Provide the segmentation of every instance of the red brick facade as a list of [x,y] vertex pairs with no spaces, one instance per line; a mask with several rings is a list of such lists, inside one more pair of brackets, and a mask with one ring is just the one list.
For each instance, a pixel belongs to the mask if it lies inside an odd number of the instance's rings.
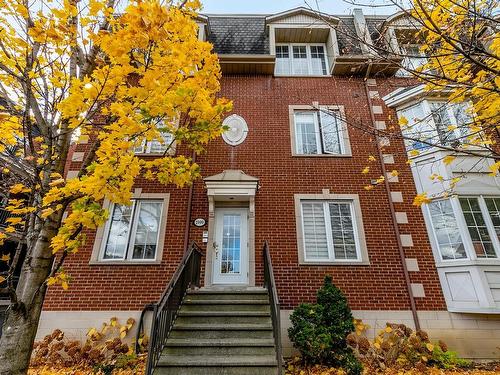
[[[197,157],[204,177],[217,174],[227,169],[239,169],[260,179],[260,188],[255,197],[255,209],[256,285],[262,284],[262,245],[265,240],[269,242],[281,304],[284,309],[292,308],[301,302],[312,301],[325,274],[332,275],[335,283],[345,292],[353,310],[409,310],[409,298],[404,278],[387,192],[382,184],[367,192],[363,187],[381,175],[379,162],[371,162],[371,172],[367,175],[361,174],[370,155],[378,156],[375,137],[361,130],[359,124],[363,127],[372,126],[364,79],[335,77],[315,78],[277,78],[270,76],[225,76],[222,81],[222,95],[234,101],[234,112],[245,119],[249,128],[248,138],[240,145],[233,148],[219,139],[210,143],[207,152]],[[58,287],[50,287],[45,304],[44,310],[141,310],[146,303],[157,301],[182,256],[188,195],[188,189],[166,188],[158,184],[139,180],[136,185],[146,192],[171,192],[162,265],[89,265],[94,237],[89,233],[86,246],[77,254],[68,258],[65,267],[73,279],[70,290],[65,292]],[[323,189],[329,189],[332,193],[359,194],[370,265],[324,266],[299,265],[294,204],[294,194],[319,194]],[[424,284],[425,297],[416,299],[418,310],[445,310],[446,308],[424,222],[420,208],[412,206],[415,189],[402,140],[391,138],[391,144],[384,149],[384,153],[394,154],[395,164],[387,165],[388,171],[399,170],[399,182],[390,182],[391,191],[402,192],[404,203],[395,203],[396,210],[407,212],[409,224],[399,224],[400,234],[411,234],[414,246],[405,248],[406,257],[418,259],[419,272],[410,272],[411,282]],[[292,156],[290,134],[289,105],[312,105],[314,101],[322,105],[344,105],[353,157],[320,157]],[[208,201],[203,181],[195,182],[191,217],[208,217]],[[377,85],[369,88],[383,96],[401,85],[407,85],[406,80],[377,78]],[[385,120],[388,126],[397,126],[395,112],[383,106],[384,115],[375,115],[376,120]],[[201,243],[203,229],[191,226],[190,239]],[[383,105],[382,99],[373,98],[373,105]],[[83,151],[86,145],[79,145],[76,151]],[[74,162],[69,168],[79,166]]]

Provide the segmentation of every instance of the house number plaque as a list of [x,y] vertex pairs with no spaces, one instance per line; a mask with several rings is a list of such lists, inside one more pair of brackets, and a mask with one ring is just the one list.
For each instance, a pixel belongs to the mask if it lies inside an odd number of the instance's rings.
[[193,223],[196,227],[201,227],[205,226],[206,222],[206,220],[202,218],[198,218],[194,220]]

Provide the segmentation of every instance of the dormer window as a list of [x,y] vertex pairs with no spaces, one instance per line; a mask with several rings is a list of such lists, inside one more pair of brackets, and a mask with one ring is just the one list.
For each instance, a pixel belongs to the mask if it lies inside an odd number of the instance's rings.
[[276,44],[276,62],[275,75],[280,76],[324,76],[328,74],[327,69],[328,64],[326,54],[326,47],[322,44]]
[[428,60],[426,55],[420,51],[421,45],[419,44],[408,44],[400,46],[401,54],[403,58],[401,65],[402,68],[395,74],[398,76],[411,76],[413,72],[419,72],[421,67],[426,64]]

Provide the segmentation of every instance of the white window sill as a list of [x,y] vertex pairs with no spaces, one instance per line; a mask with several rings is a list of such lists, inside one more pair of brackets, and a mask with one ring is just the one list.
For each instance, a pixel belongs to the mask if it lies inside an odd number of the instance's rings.
[[352,157],[352,154],[300,154],[292,153],[292,157],[299,157],[304,158],[302,157],[323,158],[323,157],[330,158],[348,158]]
[[371,262],[367,261],[359,261],[354,260],[350,261],[300,261],[299,264],[301,266],[369,266]]
[[[159,157],[163,157],[164,153],[134,153],[135,156],[140,157],[154,157],[158,158]],[[175,155],[175,152],[168,152],[164,155],[167,156],[171,156]]]
[[446,309],[450,312],[455,313],[461,313],[480,314],[498,314],[500,313],[500,309],[498,308],[457,308],[454,307]]
[[437,262],[436,265],[437,268],[460,267],[475,266],[496,266],[500,267],[500,258],[490,258],[488,259],[477,259],[473,260],[469,259],[444,260]]
[[331,75],[286,75],[274,74],[274,77],[277,78],[330,78],[333,76]]
[[91,260],[88,265],[95,266],[145,266],[160,265],[162,260],[135,261],[131,260],[132,261],[122,260]]

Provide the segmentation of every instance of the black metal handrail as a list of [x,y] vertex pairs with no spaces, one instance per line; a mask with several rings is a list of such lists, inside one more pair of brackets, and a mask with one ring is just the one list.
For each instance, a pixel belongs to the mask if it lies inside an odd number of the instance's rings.
[[276,357],[278,365],[278,375],[282,374],[283,363],[280,320],[280,305],[276,288],[273,269],[269,250],[269,246],[266,240],[263,247],[264,281],[264,286],[268,291],[270,297],[271,313],[274,340],[275,340]]
[[[146,375],[151,375],[159,359],[164,346],[170,333],[179,309],[188,289],[192,286],[200,286],[200,276],[202,252],[198,245],[193,242],[185,254],[173,276],[162,295],[159,301],[152,306],[153,312],[149,344],[148,347],[148,356],[146,364]],[[138,348],[138,341],[143,322],[144,315],[142,313],[136,341],[136,348]],[[149,304],[146,308],[152,308]]]

